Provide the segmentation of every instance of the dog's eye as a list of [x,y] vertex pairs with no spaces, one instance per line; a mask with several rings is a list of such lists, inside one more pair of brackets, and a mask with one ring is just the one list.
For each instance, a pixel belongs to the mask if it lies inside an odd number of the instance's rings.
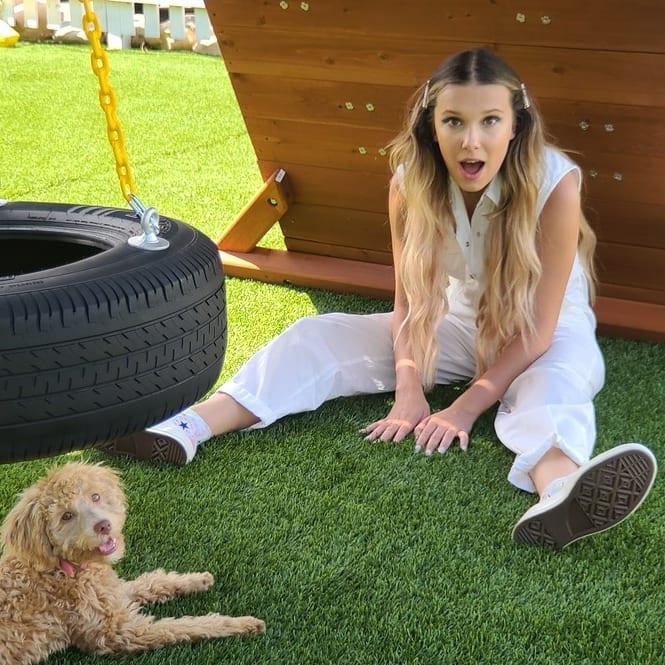
[[99,502],[101,498],[99,494],[96,493],[91,496],[93,502]]
[[73,517],[74,516],[73,513],[69,512],[64,512],[61,519],[64,521],[70,521]]

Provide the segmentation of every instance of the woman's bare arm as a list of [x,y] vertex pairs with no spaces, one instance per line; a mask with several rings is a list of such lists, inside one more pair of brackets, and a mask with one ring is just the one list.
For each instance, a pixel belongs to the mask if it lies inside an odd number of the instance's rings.
[[394,343],[395,369],[396,373],[395,405],[386,417],[367,426],[362,431],[367,433],[367,440],[380,439],[384,441],[392,440],[398,442],[404,439],[430,412],[429,405],[425,397],[420,375],[413,359],[405,332],[398,334],[408,312],[408,304],[401,282],[399,269],[402,250],[402,241],[404,226],[403,204],[399,185],[394,175],[390,185],[389,208],[395,281],[394,309],[391,326]]

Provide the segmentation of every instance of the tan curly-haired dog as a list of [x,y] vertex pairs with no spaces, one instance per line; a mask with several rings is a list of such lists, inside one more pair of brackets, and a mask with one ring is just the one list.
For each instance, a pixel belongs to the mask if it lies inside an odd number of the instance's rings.
[[204,616],[157,619],[140,611],[143,604],[163,601],[187,593],[207,590],[215,582],[211,573],[180,574],[159,570],[144,574],[132,581],[121,580],[111,567],[124,553],[123,529],[126,513],[126,500],[118,475],[106,466],[71,463],[55,468],[24,492],[2,526],[3,555],[0,561],[0,664],[5,665],[26,665],[39,662],[50,654],[73,645],[84,651],[97,654],[131,653],[183,642],[265,631],[265,622],[253,617],[233,617],[211,614]]

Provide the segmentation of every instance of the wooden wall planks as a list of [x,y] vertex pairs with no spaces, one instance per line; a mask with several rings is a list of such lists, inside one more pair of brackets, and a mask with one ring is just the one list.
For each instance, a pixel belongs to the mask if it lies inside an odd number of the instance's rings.
[[[245,118],[262,118],[268,120],[289,120],[320,125],[321,135],[331,139],[337,130],[329,125],[385,130],[385,143],[394,136],[403,118],[406,101],[414,89],[409,87],[350,84],[312,79],[281,79],[278,87],[272,76],[232,74],[231,78]],[[665,109],[591,102],[552,99],[548,97],[537,100],[549,128],[561,146],[590,154],[596,149],[608,152],[660,157],[665,140]]]
[[[299,1],[292,0],[284,10],[279,3],[262,0],[210,0],[206,4],[216,26],[248,27],[258,31],[276,28],[298,32],[315,31],[326,37],[332,32],[347,35],[377,34],[385,38],[404,37],[413,40],[443,40],[486,41],[537,46],[573,47],[606,50],[610,44],[613,50],[664,53],[662,23],[653,13],[663,9],[655,2],[648,0],[607,0],[581,3],[577,0],[558,0],[546,8],[544,3],[532,0],[447,0],[445,4],[438,0],[420,0],[407,5],[401,0],[366,0],[351,2],[310,2],[308,11],[302,11]],[[520,21],[517,14],[523,14],[524,20]]]
[[460,50],[477,46],[492,47],[512,64],[536,96],[607,103],[665,107],[665,71],[660,54],[538,47],[484,42],[390,40],[388,44],[382,36],[348,36],[331,33],[323,40],[319,34],[264,29],[259,40],[254,28],[224,26],[217,35],[228,70],[234,73],[269,75],[277,81],[283,78],[307,78],[352,83],[363,83],[415,87],[424,81],[445,57]]
[[390,262],[387,216],[388,157],[384,148],[399,129],[408,97],[448,54],[476,46],[488,46],[507,59],[523,77],[545,116],[548,130],[557,144],[567,149],[584,170],[586,211],[599,237],[600,293],[615,298],[665,304],[665,158],[662,153],[665,137],[665,4],[660,0],[587,0],[559,0],[546,10],[537,0],[447,0],[444,11],[439,0],[414,0],[407,11],[399,0],[309,1],[306,12],[299,1],[289,0],[283,10],[278,0],[209,0],[206,4],[265,179],[279,167],[287,169],[295,200],[280,223],[290,250],[386,264]]

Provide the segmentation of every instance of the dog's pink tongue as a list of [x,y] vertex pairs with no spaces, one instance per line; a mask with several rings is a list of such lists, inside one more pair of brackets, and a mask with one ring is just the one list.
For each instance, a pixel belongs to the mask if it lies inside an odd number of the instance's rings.
[[98,551],[104,555],[107,555],[115,551],[117,545],[117,541],[111,537],[109,540],[102,544],[98,547]]
[[69,577],[75,577],[75,572],[74,567],[71,562],[60,558],[59,563],[60,567],[65,573]]

